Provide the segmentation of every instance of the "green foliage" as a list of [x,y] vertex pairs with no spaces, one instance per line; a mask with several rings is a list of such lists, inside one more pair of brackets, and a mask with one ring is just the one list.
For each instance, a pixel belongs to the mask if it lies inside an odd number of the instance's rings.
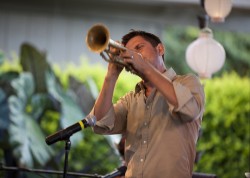
[[[19,164],[24,166],[33,167],[34,165],[33,160],[36,160],[40,165],[44,165],[49,159],[51,155],[52,157],[52,152],[51,148],[47,147],[44,142],[41,142],[45,136],[42,131],[38,123],[32,117],[31,113],[27,112],[27,107],[29,103],[31,97],[34,91],[34,85],[31,73],[22,73],[19,78],[15,79],[11,83],[13,87],[17,92],[17,96],[10,96],[8,100],[10,112],[9,116],[11,123],[9,128],[10,142],[14,149],[14,155],[19,158]],[[24,132],[25,129],[29,132]]]
[[92,130],[87,129],[85,130],[84,131],[84,138],[82,142],[81,143],[80,141],[78,146],[74,148],[70,154],[69,162],[71,163],[69,166],[69,170],[74,170],[78,172],[85,172],[93,174],[97,173],[100,174],[106,174],[106,173],[111,171],[116,168],[119,164],[118,155],[114,154],[114,150],[110,149],[110,145],[108,143],[104,138],[102,135],[99,135],[93,134]]
[[114,99],[113,97],[114,102],[116,101],[122,96],[126,93],[135,89],[136,82],[137,84],[141,79],[138,77],[128,72],[124,71],[123,71],[117,83],[114,94]]
[[184,30],[181,28],[167,28],[163,35],[163,42],[165,45],[166,52],[165,53],[165,62],[166,66],[171,67],[173,67],[175,71],[179,74],[183,74],[192,72],[187,65],[186,61],[185,60],[185,52],[188,45],[196,38],[198,34],[198,30],[194,28],[189,28]]
[[5,74],[7,72],[13,71],[18,72],[18,73],[22,71],[21,65],[18,63],[18,60],[13,60],[15,61],[9,62],[5,57],[3,61],[0,65],[0,74],[1,76]]
[[[47,78],[46,82],[48,87],[48,92],[57,100],[60,105],[61,110],[60,117],[60,124],[61,128],[65,128],[79,121],[79,119],[84,117],[84,115],[81,110],[79,106],[76,103],[76,96],[72,93],[63,90],[59,83],[57,81],[56,77],[52,71],[46,73]],[[82,139],[82,133],[77,133],[79,134],[76,134],[71,137],[72,145],[74,145]]]
[[[69,67],[62,71],[58,66],[54,66],[53,68],[56,72],[58,76],[61,76],[61,79],[65,82],[63,82],[66,87],[68,83],[69,76],[73,76],[80,81],[86,84],[87,79],[93,79],[94,83],[95,82],[98,89],[100,92],[103,83],[106,72],[107,67],[103,66],[99,64],[90,64],[87,59],[83,59],[82,58],[80,66],[69,65]],[[123,70],[117,82],[115,91],[114,92],[114,99],[113,97],[114,102],[116,101],[127,92],[133,90],[136,84],[136,83],[140,81],[140,78],[124,70]],[[90,84],[86,85],[90,87]]]
[[[13,65],[7,62],[1,62],[0,83],[0,123],[4,123],[0,126],[1,143],[0,147],[3,151],[4,159],[8,166],[19,166],[31,168],[46,168],[58,170],[63,170],[64,160],[64,142],[58,143],[51,146],[45,145],[45,135],[49,135],[78,121],[84,117],[90,111],[83,113],[80,108],[82,106],[78,104],[79,100],[84,100],[85,95],[90,95],[88,98],[94,100],[90,93],[81,89],[85,88],[82,83],[78,83],[70,75],[70,80],[66,79],[62,88],[61,81],[47,63],[45,56],[33,47],[28,44],[24,44],[21,48],[21,65]],[[71,137],[72,147],[76,152],[70,153],[69,160],[70,164],[69,168],[71,171],[92,172],[97,174],[111,172],[119,163],[119,157],[115,152],[109,142],[104,136],[95,135],[90,128],[87,132],[88,136],[83,138],[84,132],[78,132]],[[98,91],[90,77],[84,82],[93,90]],[[34,176],[27,173],[18,175],[18,178]],[[81,98],[76,94],[74,89],[81,93]],[[77,88],[72,87],[71,84],[77,84]],[[63,80],[65,76],[60,76]],[[82,150],[84,154],[79,154]],[[10,165],[10,161],[15,165]],[[94,104],[92,102],[87,104]],[[26,72],[23,72],[24,68]]]
[[233,69],[235,71],[241,76],[247,75],[250,76],[250,41],[249,34],[240,33],[224,32],[218,31],[220,32],[214,32],[214,35],[215,39],[221,43],[225,49],[227,57],[226,60],[225,64],[223,67],[224,70],[229,71]]
[[46,58],[45,54],[42,53],[32,46],[28,44],[24,43],[21,47],[20,62],[22,66],[23,70],[23,71],[27,71],[31,72],[34,78],[35,86],[34,84],[35,90],[35,92],[45,93],[47,88],[46,87],[46,82],[45,78],[46,76],[44,75],[49,66],[48,65],[47,61],[45,60]]
[[203,133],[198,143],[198,149],[204,152],[195,170],[201,172],[214,173],[221,178],[227,178],[244,177],[244,173],[248,171],[249,173],[250,155],[249,151],[250,147],[250,94],[250,79],[246,77],[240,78],[235,72],[230,74],[225,74],[220,78],[215,78],[206,82],[205,86],[206,98],[206,108],[202,125]]

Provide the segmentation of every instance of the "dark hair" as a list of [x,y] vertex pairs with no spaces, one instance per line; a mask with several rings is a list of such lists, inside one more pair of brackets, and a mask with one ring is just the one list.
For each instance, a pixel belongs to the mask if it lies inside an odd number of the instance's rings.
[[[162,43],[160,39],[160,38],[155,35],[151,33],[139,30],[134,30],[132,29],[129,33],[125,34],[122,38],[122,43],[125,47],[126,45],[130,39],[131,39],[137,36],[140,36],[150,43],[153,47],[155,47],[160,43]],[[164,53],[162,57],[163,59],[164,61]]]

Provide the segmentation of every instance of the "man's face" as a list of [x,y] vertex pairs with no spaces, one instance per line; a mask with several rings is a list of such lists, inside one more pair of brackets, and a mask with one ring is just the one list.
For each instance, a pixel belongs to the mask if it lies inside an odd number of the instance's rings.
[[161,55],[158,52],[156,48],[157,47],[153,47],[150,42],[146,41],[143,37],[139,36],[136,36],[129,40],[125,47],[131,50],[141,54],[143,58],[144,59],[146,60],[154,66],[157,67],[159,64],[159,59],[161,59]]

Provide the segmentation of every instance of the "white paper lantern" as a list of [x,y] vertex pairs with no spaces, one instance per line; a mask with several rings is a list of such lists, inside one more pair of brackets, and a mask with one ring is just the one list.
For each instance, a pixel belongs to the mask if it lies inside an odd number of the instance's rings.
[[208,28],[203,28],[205,29],[202,29],[198,38],[187,47],[186,54],[186,59],[187,63],[191,69],[197,73],[200,77],[201,78],[211,78],[212,74],[220,70],[223,65],[225,61],[225,51],[222,45],[215,40],[213,39],[213,35],[212,30]]
[[205,0],[204,6],[207,13],[211,18],[212,21],[215,22],[224,22],[225,18],[230,12],[232,8],[232,0]]

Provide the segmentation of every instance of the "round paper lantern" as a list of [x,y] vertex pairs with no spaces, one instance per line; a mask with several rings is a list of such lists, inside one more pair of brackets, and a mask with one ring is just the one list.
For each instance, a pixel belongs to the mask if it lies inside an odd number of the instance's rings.
[[225,18],[230,12],[232,8],[232,0],[205,0],[204,6],[207,13],[211,18],[212,21],[215,22],[224,22]]
[[205,28],[203,29],[202,29],[198,38],[187,47],[186,54],[186,59],[187,63],[191,69],[197,73],[200,77],[201,78],[211,78],[212,74],[220,70],[223,65],[225,61],[225,51],[222,45],[215,40],[213,38],[213,34],[210,28]]

